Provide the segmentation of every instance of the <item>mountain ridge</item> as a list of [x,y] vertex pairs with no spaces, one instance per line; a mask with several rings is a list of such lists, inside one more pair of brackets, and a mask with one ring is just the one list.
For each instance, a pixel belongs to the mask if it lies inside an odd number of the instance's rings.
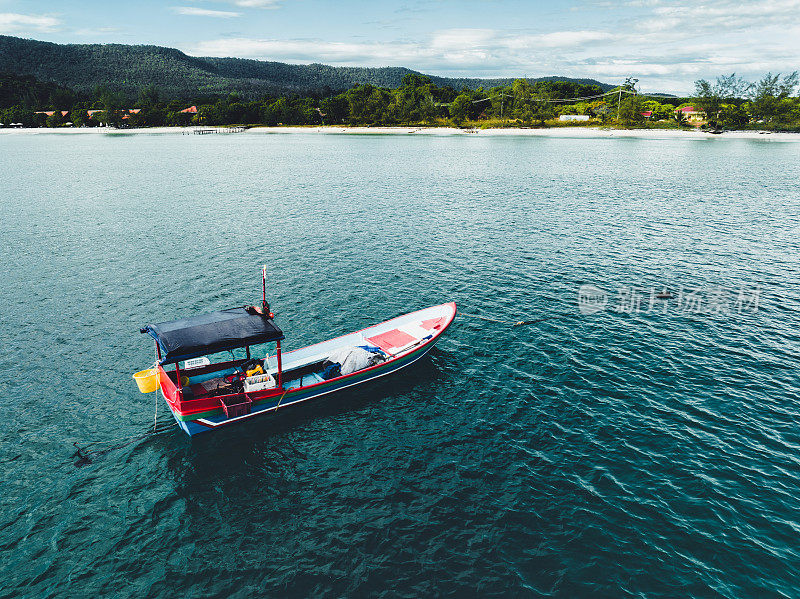
[[[202,96],[218,96],[236,92],[247,98],[289,93],[325,95],[366,83],[381,87],[396,88],[405,74],[425,74],[405,67],[339,67],[315,63],[301,65],[241,58],[194,57],[174,48],[150,45],[104,44],[64,44],[0,35],[0,71],[20,75],[31,75],[40,81],[53,83],[81,92],[90,92],[100,84],[133,97],[145,86],[154,85],[167,96],[187,99]],[[460,89],[509,85],[515,78],[458,78],[427,75],[435,85]],[[605,92],[615,87],[592,79],[550,76],[529,79],[529,81],[565,81],[599,86]]]

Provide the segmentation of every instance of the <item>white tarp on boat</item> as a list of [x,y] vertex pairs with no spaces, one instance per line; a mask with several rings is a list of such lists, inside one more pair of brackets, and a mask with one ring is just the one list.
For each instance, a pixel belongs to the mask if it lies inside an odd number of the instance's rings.
[[351,374],[352,373],[385,361],[385,357],[380,352],[372,352],[362,347],[352,346],[339,349],[328,357],[328,361],[332,363],[337,363],[341,365],[341,375]]

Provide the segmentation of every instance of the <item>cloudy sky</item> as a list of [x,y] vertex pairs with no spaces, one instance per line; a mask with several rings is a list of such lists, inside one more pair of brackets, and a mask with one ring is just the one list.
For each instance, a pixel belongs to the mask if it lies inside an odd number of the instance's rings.
[[144,43],[175,47],[196,56],[231,56],[299,63],[317,62],[351,66],[405,66],[428,73],[455,76],[537,76],[559,75],[594,78],[614,84],[628,76],[638,77],[643,91],[689,92],[694,80],[734,72],[752,80],[769,71],[786,73],[800,68],[800,0],[710,0],[706,2],[679,2],[672,0],[631,0],[618,2],[598,0],[369,0],[233,0],[115,1],[88,3],[77,0],[0,0],[0,33],[63,43]]

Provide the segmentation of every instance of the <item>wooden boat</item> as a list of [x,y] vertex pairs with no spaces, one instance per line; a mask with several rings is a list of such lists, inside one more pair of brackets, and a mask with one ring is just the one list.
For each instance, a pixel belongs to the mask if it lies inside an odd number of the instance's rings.
[[[190,436],[211,431],[268,414],[287,407],[391,374],[414,363],[430,351],[456,316],[456,303],[448,303],[405,314],[356,332],[302,348],[282,353],[280,345],[285,336],[275,323],[265,298],[261,307],[239,307],[143,327],[141,332],[150,334],[155,339],[158,361],[154,368],[134,375],[143,392],[159,388],[180,428]],[[275,343],[275,353],[262,359],[251,358],[254,346]],[[207,356],[229,351],[232,359],[213,363]],[[235,359],[232,350],[244,348],[246,357]]]

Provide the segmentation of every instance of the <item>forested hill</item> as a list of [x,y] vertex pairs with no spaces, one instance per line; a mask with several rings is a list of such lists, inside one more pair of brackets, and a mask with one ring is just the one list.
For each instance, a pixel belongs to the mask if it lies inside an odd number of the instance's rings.
[[[214,96],[237,92],[245,97],[254,98],[269,94],[285,94],[290,93],[317,94],[348,89],[362,83],[391,88],[399,87],[403,75],[416,72],[402,67],[371,68],[361,67],[336,67],[319,64],[295,65],[277,62],[232,58],[203,58],[191,57],[176,49],[155,46],[110,44],[58,44],[0,35],[0,71],[18,75],[34,75],[39,81],[53,83],[81,92],[90,92],[98,85],[103,85],[134,97],[144,86],[155,85],[164,95],[175,98],[192,98],[201,95]],[[434,84],[459,89],[509,85],[513,79],[481,79],[430,77]],[[590,79],[573,79],[562,77],[546,77],[530,81],[558,80],[597,85],[606,91],[613,87]]]

